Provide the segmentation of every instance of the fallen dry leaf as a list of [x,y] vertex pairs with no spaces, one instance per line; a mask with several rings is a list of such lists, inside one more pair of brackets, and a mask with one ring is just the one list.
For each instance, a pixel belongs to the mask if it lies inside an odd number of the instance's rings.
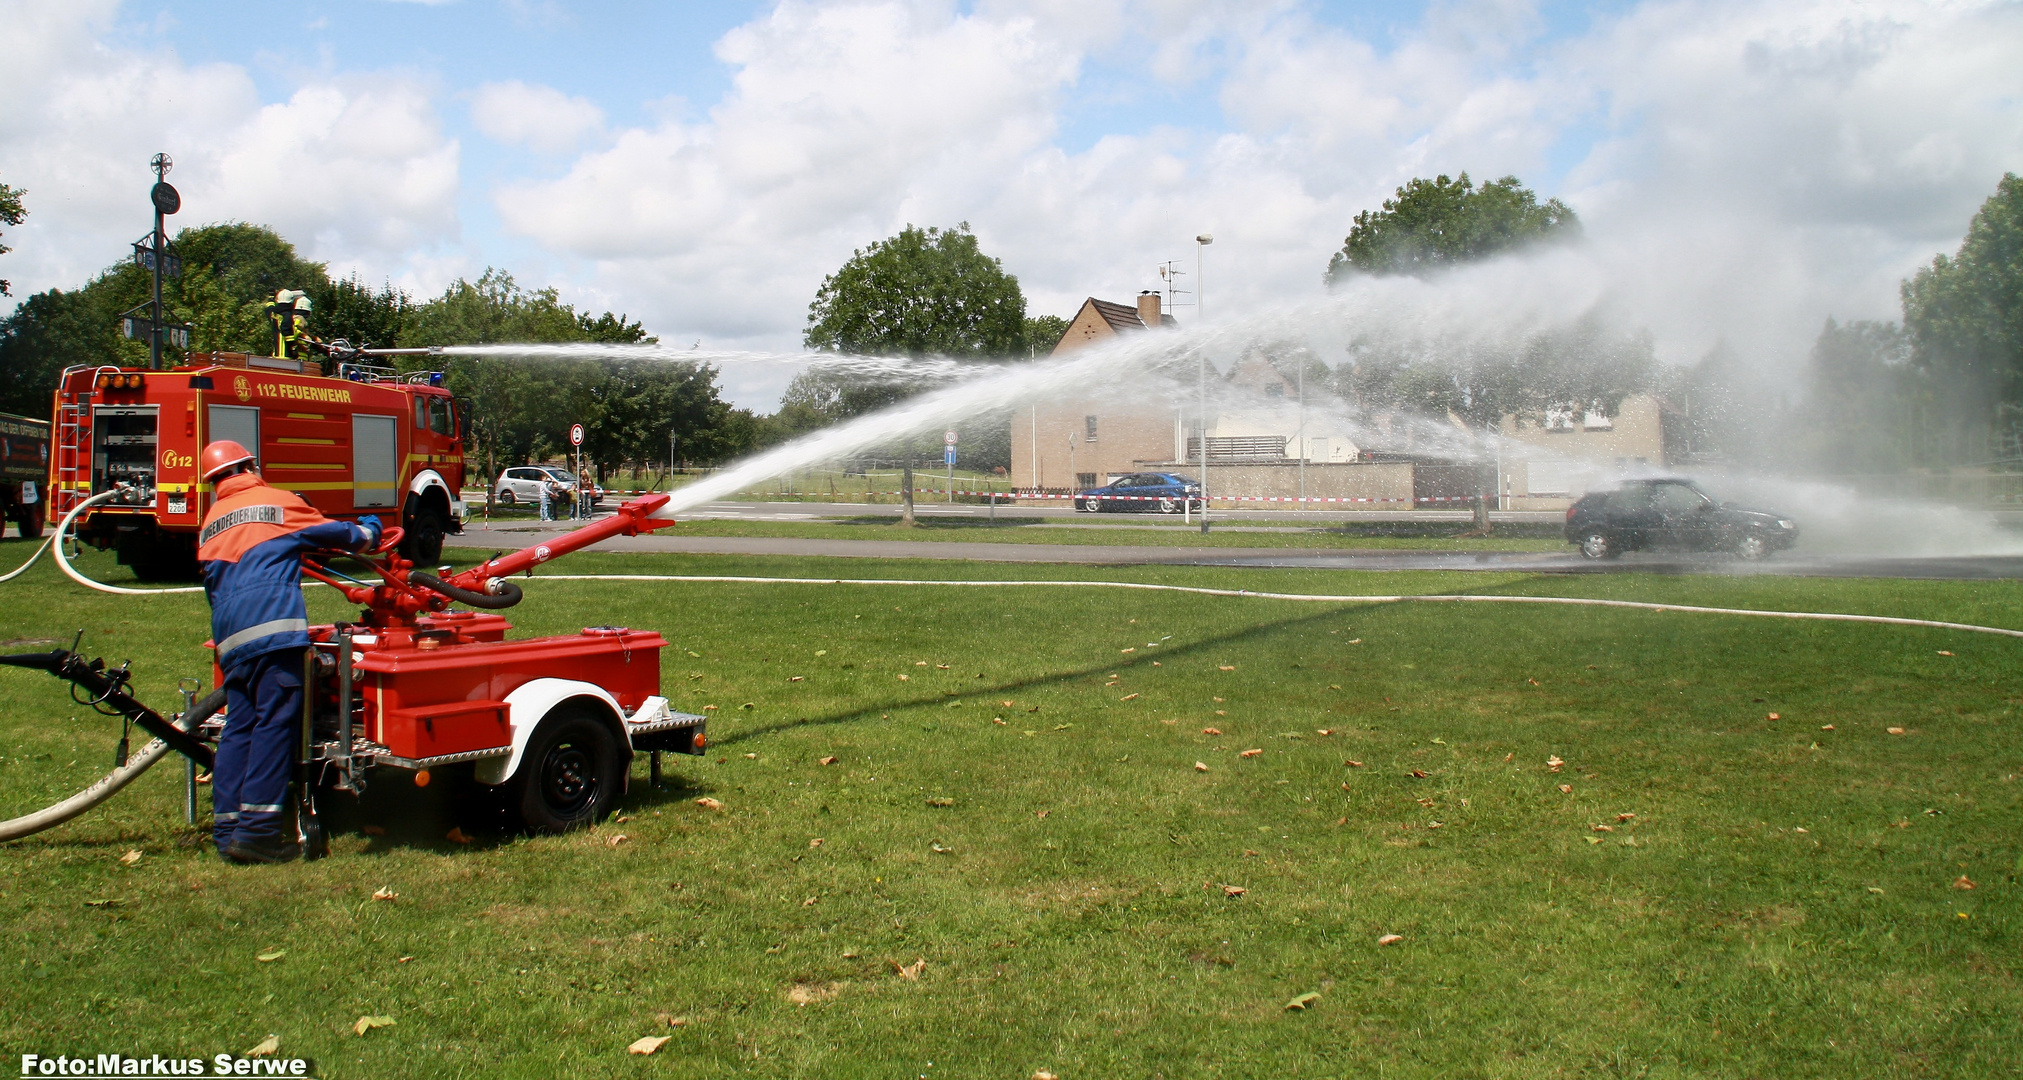
[[1136,651],[1136,647],[1131,647],[1120,650],[1121,653],[1132,653]]
[[1771,712],[1767,714],[1767,719],[1771,721],[1776,721],[1781,719],[1780,713]]
[[254,1047],[244,1052],[241,1056],[246,1058],[263,1057],[269,1056],[278,1051],[279,1045],[278,1035],[270,1034]]
[[1223,885],[1222,889],[1224,896],[1233,898],[1240,897],[1246,894],[1247,890],[1245,887],[1232,885]]
[[399,894],[388,886],[382,886],[371,895],[374,900],[385,901],[392,901],[397,899]]
[[811,907],[816,905],[820,897],[811,896],[802,902],[802,907]]
[[1564,794],[1571,794],[1573,788],[1568,784],[1562,784],[1557,787]]
[[373,1016],[367,1015],[359,1018],[353,1026],[355,1034],[359,1036],[365,1035],[368,1031],[376,1028],[392,1026],[396,1024],[396,1020],[388,1016]]
[[459,844],[468,844],[473,842],[472,838],[462,832],[461,827],[453,827],[446,835],[446,839]]
[[1411,771],[1410,774],[1412,777],[1422,779],[1427,777],[1428,775],[1425,771],[1416,769]]
[[1330,729],[1316,729],[1316,734],[1325,737],[1335,734],[1334,730]]
[[1039,1069],[1034,1072],[1029,1080],[1059,1080],[1058,1076],[1050,1071],[1043,1069]]
[[952,807],[955,803],[954,798],[944,797],[932,797],[926,800],[927,805],[935,807]]
[[910,676],[902,673],[897,676],[899,681],[910,681]]
[[1378,946],[1386,946],[1394,944],[1403,940],[1402,935],[1393,933],[1380,936],[1377,940]]
[[1036,818],[1043,820],[1049,815],[1050,811],[1048,810],[1040,810],[1036,812]]
[[1937,655],[1950,657],[1955,655],[1954,653],[1948,650],[1938,650]]
[[1959,890],[1973,890],[1976,886],[1964,873],[1953,882],[1952,887]]
[[1904,735],[1906,732],[1905,728],[1892,726],[1886,728],[1886,733],[1893,735]]
[[1638,815],[1633,812],[1624,812],[1616,815],[1616,821],[1621,822],[1627,822],[1635,819]]
[[1596,824],[1591,827],[1596,832],[1611,832],[1616,831],[1612,825],[1602,824]]
[[1137,699],[1140,695],[1134,692],[1120,699],[1120,701],[1131,701]]
[[786,997],[789,1002],[799,1006],[831,1000],[838,996],[840,984],[831,982],[827,984],[797,983],[788,990]]
[[809,849],[820,848],[824,843],[826,839],[818,837],[816,838],[811,838],[808,844]]
[[819,759],[819,764],[826,766],[837,764],[840,760],[837,756],[831,755]]
[[614,848],[621,844],[629,841],[629,836],[622,833],[612,835],[606,841],[607,846]]
[[797,682],[804,681],[804,676],[792,676],[786,681],[793,682]]
[[1288,1011],[1298,1010],[1303,1011],[1322,997],[1318,992],[1307,992],[1298,995],[1286,1002],[1283,1008]]
[[1824,724],[1826,725],[1821,725],[1820,730],[1825,731],[1831,731],[1835,730],[1835,725],[1831,724]]
[[1209,766],[1205,763],[1200,761],[1194,762],[1194,769],[1199,772],[1205,772],[1209,771]]
[[1550,769],[1555,772],[1559,771],[1565,763],[1562,759],[1555,755],[1549,757],[1546,762]]
[[622,814],[615,817],[614,821],[621,824],[631,820],[631,815],[624,815]]
[[1511,762],[1514,758],[1514,752],[1512,753],[1507,753],[1504,759],[1505,763]]
[[1001,700],[1001,706],[1005,708],[1010,708],[1014,706],[1014,701],[1010,700]]
[[712,704],[707,704],[703,706],[704,711],[719,711],[719,706]]
[[1261,748],[1252,748],[1240,752],[1240,757],[1248,758],[1259,756],[1264,752]]
[[689,1018],[666,1013],[658,1013],[655,1020],[670,1027],[679,1027],[686,1026],[689,1022]]
[[1206,727],[1202,729],[1202,735],[1219,736],[1223,734],[1220,729],[1213,727]]
[[1336,819],[1335,826],[1341,826],[1347,824],[1349,819],[1346,816]]
[[396,958],[396,964],[405,964],[411,962],[415,957],[411,955],[405,955]]
[[1361,761],[1353,759],[1349,759],[1344,762],[1345,766],[1353,768],[1361,768],[1365,767],[1365,763]]
[[276,961],[286,956],[286,949],[275,948],[263,951],[256,955],[256,961],[263,963],[268,963]]
[[1236,669],[1233,665],[1219,665],[1218,669],[1222,671],[1232,671]]
[[655,1054],[672,1036],[647,1036],[636,1040],[627,1046],[628,1054],[645,1056]]
[[131,849],[121,856],[119,861],[123,864],[131,866],[140,861],[142,857],[142,852],[136,849]]
[[889,962],[899,977],[909,981],[917,981],[924,970],[926,963],[925,959],[917,958],[912,965],[902,965],[895,961]]
[[695,804],[712,811],[720,811],[724,808],[724,804],[720,801],[710,797],[702,797],[695,800]]
[[949,670],[951,665],[944,664],[936,664],[935,667],[940,670]]

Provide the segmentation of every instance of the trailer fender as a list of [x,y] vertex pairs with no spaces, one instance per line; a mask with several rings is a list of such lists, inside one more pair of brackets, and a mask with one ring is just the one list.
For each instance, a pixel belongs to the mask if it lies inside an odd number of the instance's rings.
[[409,484],[410,495],[422,496],[432,491],[440,491],[448,506],[452,531],[459,531],[466,515],[466,509],[460,492],[453,489],[435,469],[424,469],[416,472]]
[[511,754],[507,756],[482,759],[475,763],[475,778],[482,783],[495,786],[504,783],[514,775],[520,765],[525,748],[539,724],[557,705],[570,700],[587,699],[601,705],[599,711],[606,719],[629,758],[630,746],[622,720],[623,712],[614,697],[602,687],[584,681],[542,677],[525,683],[506,695],[512,732]]

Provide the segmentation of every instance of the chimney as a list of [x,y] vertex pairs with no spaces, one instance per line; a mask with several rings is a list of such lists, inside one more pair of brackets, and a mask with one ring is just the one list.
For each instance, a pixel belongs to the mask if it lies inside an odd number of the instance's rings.
[[1140,293],[1137,299],[1138,314],[1142,322],[1149,328],[1159,328],[1161,324],[1161,296],[1155,291],[1147,290]]

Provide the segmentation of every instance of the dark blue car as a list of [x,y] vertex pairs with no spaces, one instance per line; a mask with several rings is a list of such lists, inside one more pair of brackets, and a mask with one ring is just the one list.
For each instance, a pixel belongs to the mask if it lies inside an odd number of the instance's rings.
[[1168,473],[1148,472],[1133,474],[1120,478],[1105,486],[1084,491],[1075,497],[1075,510],[1091,512],[1144,512],[1181,513],[1186,507],[1199,508],[1201,490],[1198,484],[1177,475]]

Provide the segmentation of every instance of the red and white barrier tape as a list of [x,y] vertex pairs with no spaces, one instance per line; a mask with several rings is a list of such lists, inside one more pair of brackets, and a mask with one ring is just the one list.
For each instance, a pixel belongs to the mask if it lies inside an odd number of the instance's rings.
[[[1477,496],[1378,497],[1268,496],[1215,494],[1209,497],[1211,502],[1311,503],[1319,504],[1428,503],[1474,503]],[[994,496],[1008,502],[1041,500],[1171,502],[1180,500],[1172,496],[1133,496],[1068,494],[971,490],[923,489],[915,488],[915,495],[946,495],[988,497]],[[761,498],[790,496],[804,498],[824,495],[820,492],[775,492],[746,491],[729,493],[727,497]],[[659,493],[640,490],[607,490],[606,496],[637,496]],[[476,498],[468,498],[472,493],[466,492],[467,501],[482,501],[483,492],[476,493]],[[1187,500],[1198,505],[1200,497],[1192,497]],[[898,496],[899,492],[876,492]],[[840,493],[829,498],[841,499]]]

